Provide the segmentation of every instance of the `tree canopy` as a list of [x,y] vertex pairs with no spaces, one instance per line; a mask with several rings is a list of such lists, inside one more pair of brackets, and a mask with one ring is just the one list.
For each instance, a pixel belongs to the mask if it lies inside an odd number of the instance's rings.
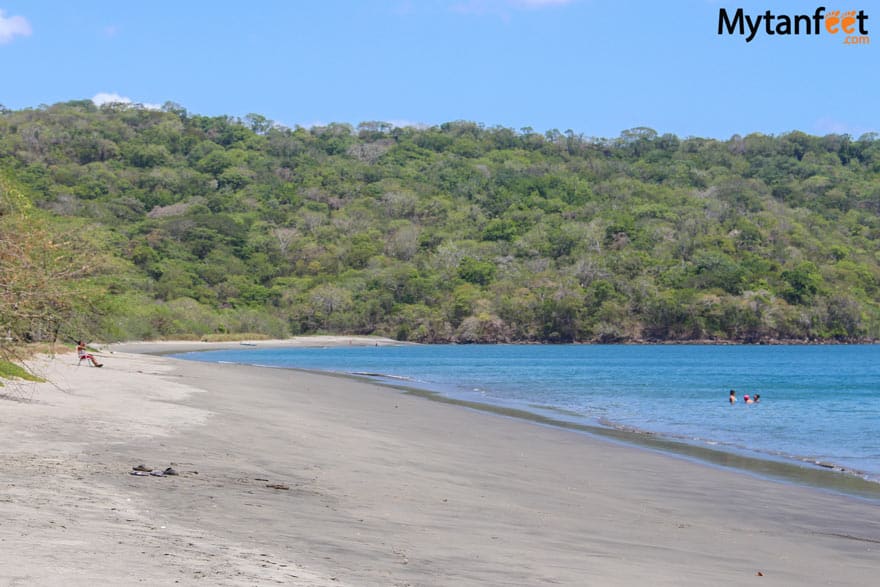
[[[625,130],[615,139],[588,138],[570,131],[539,133],[458,121],[427,128],[399,127],[378,121],[291,129],[252,113],[244,118],[200,116],[170,102],[161,110],[78,101],[0,113],[0,238],[5,246],[0,256],[0,324],[9,335],[40,338],[68,328],[107,340],[254,331],[274,336],[323,332],[375,334],[422,342],[474,342],[866,340],[880,338],[880,143],[876,136],[746,135],[723,140],[678,137],[645,128]],[[47,292],[32,309],[24,292]],[[22,230],[22,205],[37,228]],[[39,263],[48,281],[32,281]],[[44,312],[43,321],[30,321],[30,312]]]

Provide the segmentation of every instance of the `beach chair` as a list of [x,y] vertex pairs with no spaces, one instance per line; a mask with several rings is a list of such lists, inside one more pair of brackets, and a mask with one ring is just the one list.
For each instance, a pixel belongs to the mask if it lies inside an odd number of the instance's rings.
[[90,353],[84,348],[78,346],[77,351],[78,361],[76,366],[81,366],[83,360],[86,360],[88,365],[95,367],[99,367],[103,364],[98,363],[94,356]]

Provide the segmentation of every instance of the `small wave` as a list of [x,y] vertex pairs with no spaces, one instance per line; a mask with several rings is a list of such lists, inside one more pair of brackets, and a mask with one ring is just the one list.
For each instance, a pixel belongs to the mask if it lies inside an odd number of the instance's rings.
[[351,372],[352,375],[361,376],[389,379],[405,381],[417,381],[411,377],[396,375],[388,374],[376,372]]
[[798,459],[805,463],[811,464],[826,469],[858,476],[871,481],[871,476],[866,472],[861,470],[825,460],[817,459],[810,457],[802,457]]
[[532,403],[528,405],[530,409],[544,411],[562,415],[571,418],[586,420],[588,416],[577,411],[559,406]]

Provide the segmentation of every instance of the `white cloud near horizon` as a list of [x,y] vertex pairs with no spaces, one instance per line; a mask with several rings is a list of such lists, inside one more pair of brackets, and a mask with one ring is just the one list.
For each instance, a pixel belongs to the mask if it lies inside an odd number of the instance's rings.
[[157,104],[138,102],[117,93],[111,93],[101,92],[92,97],[91,99],[94,104],[99,107],[105,104],[119,104],[140,105],[147,109],[154,110],[159,110],[163,106]]
[[824,117],[817,120],[814,125],[814,130],[822,134],[830,134],[849,135],[854,138],[858,138],[865,134],[878,132],[880,129],[837,119],[832,117]]
[[[393,119],[389,120],[378,120],[376,121],[386,123],[396,128],[405,128],[426,129],[431,127],[433,125],[426,123],[413,121],[405,119]],[[317,120],[309,122],[296,124],[296,126],[309,130],[328,126],[330,123]],[[360,123],[349,124],[356,130]],[[284,123],[275,123],[283,126],[287,126]],[[341,123],[343,121],[336,121]]]
[[21,36],[26,37],[31,35],[32,31],[30,23],[23,16],[13,16],[9,17],[5,16],[4,11],[0,9],[0,45],[9,43],[17,36]]
[[381,121],[387,123],[393,127],[398,128],[413,128],[422,130],[432,127],[429,124],[405,119],[392,119],[390,120],[385,120]]

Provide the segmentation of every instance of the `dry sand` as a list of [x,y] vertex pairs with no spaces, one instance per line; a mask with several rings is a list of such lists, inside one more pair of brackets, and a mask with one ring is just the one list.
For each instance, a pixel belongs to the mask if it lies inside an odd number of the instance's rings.
[[[34,363],[53,383],[0,387],[0,468],[0,585],[243,585],[456,586],[479,585],[871,585],[880,577],[880,504],[771,481],[581,434],[431,401],[366,382],[288,370],[197,363],[124,352],[104,355],[105,368],[78,366],[72,353]],[[133,466],[143,463],[161,469],[173,465],[179,476],[130,476]],[[116,348],[152,353],[155,344]],[[332,339],[318,344],[348,344],[348,339]]]

